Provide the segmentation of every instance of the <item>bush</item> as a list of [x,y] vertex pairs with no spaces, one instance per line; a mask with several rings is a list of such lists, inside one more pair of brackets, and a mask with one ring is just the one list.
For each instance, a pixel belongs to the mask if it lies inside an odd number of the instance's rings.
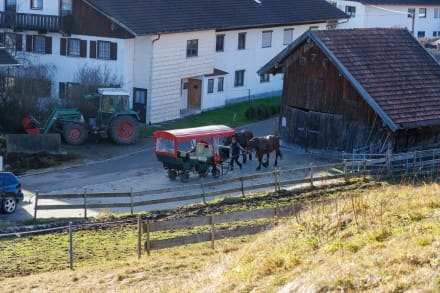
[[254,106],[253,105],[249,105],[245,112],[245,115],[248,120],[252,120],[256,119],[256,110]]
[[261,103],[256,106],[252,105],[249,105],[245,112],[245,115],[248,120],[256,120],[256,119],[260,120],[269,118],[279,113],[280,110],[278,105],[268,105]]

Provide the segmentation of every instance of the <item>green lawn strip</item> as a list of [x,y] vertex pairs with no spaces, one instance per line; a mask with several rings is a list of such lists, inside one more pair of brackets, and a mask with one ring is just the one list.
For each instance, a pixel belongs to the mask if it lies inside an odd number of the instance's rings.
[[217,124],[225,124],[231,127],[235,127],[258,121],[257,119],[252,120],[246,119],[245,113],[249,106],[256,106],[260,105],[273,106],[280,106],[281,97],[269,97],[271,98],[260,99],[226,105],[224,108],[206,111],[199,114],[180,119],[152,125],[141,128],[141,135],[144,137],[151,136],[153,132],[158,130],[175,129],[188,128],[208,125]]

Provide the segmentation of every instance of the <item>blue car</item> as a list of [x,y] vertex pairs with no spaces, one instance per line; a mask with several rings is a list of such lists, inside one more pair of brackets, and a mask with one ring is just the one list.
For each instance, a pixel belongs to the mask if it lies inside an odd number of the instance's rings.
[[7,214],[12,214],[16,209],[18,203],[23,201],[24,195],[23,195],[21,182],[18,179],[13,173],[9,172],[0,172],[0,207],[3,212]]

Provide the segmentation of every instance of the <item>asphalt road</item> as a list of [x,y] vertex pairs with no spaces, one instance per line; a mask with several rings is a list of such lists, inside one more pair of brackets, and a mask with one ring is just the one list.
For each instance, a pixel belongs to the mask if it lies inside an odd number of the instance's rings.
[[[88,141],[85,146],[65,146],[69,152],[79,152],[85,159],[81,162],[69,163],[59,167],[42,170],[31,170],[24,175],[20,176],[25,193],[25,200],[13,215],[0,214],[0,220],[9,221],[23,220],[32,218],[34,213],[34,200],[36,192],[45,193],[80,193],[85,189],[89,192],[126,192],[131,189],[135,192],[175,186],[177,191],[182,184],[179,180],[170,181],[160,162],[155,157],[152,138],[144,138],[134,145],[128,146],[120,146],[104,141],[94,142]],[[282,150],[284,159],[278,162],[281,169],[288,169],[307,166],[310,162],[309,154],[289,146],[284,146]],[[271,119],[246,126],[254,132],[254,136],[260,136],[274,133],[275,125],[275,120]],[[39,217],[81,217],[82,211],[61,210],[59,211],[38,211]],[[225,178],[247,175],[259,172],[255,170],[258,161],[254,159],[246,164],[243,169],[228,173]],[[314,164],[323,164],[328,162],[314,158]],[[271,166],[264,171],[273,171],[273,154],[272,156]],[[90,211],[89,216],[97,215],[102,211]],[[193,177],[188,184],[197,183],[198,179]]]

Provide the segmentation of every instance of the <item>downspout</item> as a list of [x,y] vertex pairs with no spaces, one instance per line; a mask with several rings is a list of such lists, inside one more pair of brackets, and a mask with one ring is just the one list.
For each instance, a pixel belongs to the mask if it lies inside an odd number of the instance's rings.
[[152,95],[151,97],[152,91],[152,85],[153,65],[154,47],[154,43],[160,39],[161,35],[157,33],[157,37],[152,40],[152,44],[150,60],[150,71],[149,82],[150,88],[148,92],[147,93],[147,108],[148,124],[151,125],[151,107]]

